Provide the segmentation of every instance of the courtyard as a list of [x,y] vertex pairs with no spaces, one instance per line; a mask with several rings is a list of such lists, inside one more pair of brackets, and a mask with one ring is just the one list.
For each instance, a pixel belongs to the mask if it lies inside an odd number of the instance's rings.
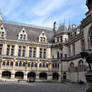
[[88,88],[87,84],[81,85],[77,84],[65,83],[38,83],[36,82],[32,83],[18,82],[20,83],[16,82],[0,82],[0,92],[86,92],[87,86]]

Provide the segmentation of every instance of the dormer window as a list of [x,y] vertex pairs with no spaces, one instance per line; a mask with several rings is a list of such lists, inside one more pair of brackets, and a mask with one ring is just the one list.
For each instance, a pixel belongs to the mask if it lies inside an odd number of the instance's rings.
[[39,37],[39,42],[45,42],[46,43],[47,42],[47,38],[44,32],[42,32]]
[[0,38],[5,38],[6,36],[6,32],[3,25],[1,25],[0,30]]
[[18,38],[20,40],[27,40],[27,34],[24,28],[23,28],[21,32],[19,33]]

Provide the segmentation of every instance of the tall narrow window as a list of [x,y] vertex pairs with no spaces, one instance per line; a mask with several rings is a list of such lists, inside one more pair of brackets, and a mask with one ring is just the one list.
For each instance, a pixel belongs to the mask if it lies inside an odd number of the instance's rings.
[[34,48],[33,51],[33,58],[37,57],[36,56],[36,48]]
[[6,55],[9,56],[10,50],[10,45],[7,45],[7,50]]
[[2,55],[2,49],[3,45],[1,43],[0,45],[0,55]]
[[57,42],[59,42],[59,37],[57,37]]
[[23,47],[22,56],[25,57],[25,47]]
[[14,47],[16,46],[12,45],[11,50],[11,56],[14,56]]
[[44,53],[43,58],[46,58],[46,49],[44,49]]
[[19,46],[18,52],[18,56],[21,56],[21,46]]
[[59,50],[57,53],[57,58],[59,58]]
[[32,57],[32,47],[30,47],[29,50],[29,57]]
[[41,59],[42,57],[42,48],[40,48],[40,55],[39,55]]
[[62,36],[60,36],[60,42],[62,42]]

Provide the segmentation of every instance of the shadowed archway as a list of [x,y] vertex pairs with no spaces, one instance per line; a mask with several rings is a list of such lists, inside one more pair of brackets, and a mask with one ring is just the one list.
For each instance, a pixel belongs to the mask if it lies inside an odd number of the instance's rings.
[[11,77],[11,72],[9,71],[3,71],[2,74],[2,78],[10,79]]

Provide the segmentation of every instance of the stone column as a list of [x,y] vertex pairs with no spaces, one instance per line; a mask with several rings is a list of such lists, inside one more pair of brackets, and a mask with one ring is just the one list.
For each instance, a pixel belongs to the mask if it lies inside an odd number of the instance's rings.
[[14,80],[15,78],[15,71],[13,70],[11,74],[11,79]]
[[39,47],[37,47],[36,57],[39,58]]
[[15,45],[14,56],[18,56],[18,45]]
[[48,81],[52,81],[52,74],[53,73],[49,72],[47,78]]
[[2,55],[6,55],[6,51],[7,47],[6,41],[4,45],[3,44]]
[[27,72],[25,72],[24,75],[24,80],[27,80]]

